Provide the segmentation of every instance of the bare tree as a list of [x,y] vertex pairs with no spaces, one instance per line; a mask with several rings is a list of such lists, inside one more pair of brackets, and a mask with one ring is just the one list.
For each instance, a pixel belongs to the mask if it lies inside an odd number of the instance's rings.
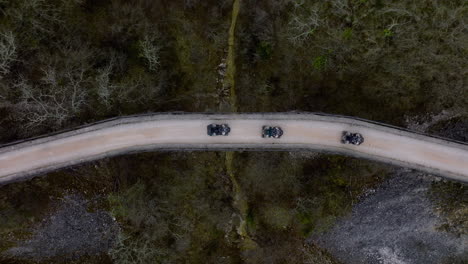
[[300,44],[306,40],[309,36],[313,35],[315,31],[320,25],[321,21],[319,16],[318,11],[312,8],[307,8],[303,7],[301,3],[296,3],[296,8],[289,23],[289,39],[295,44]]
[[38,85],[33,85],[22,77],[14,86],[21,94],[20,102],[16,104],[16,112],[19,119],[24,122],[23,127],[27,129],[34,129],[33,128],[46,125],[55,128],[63,126],[64,122],[77,115],[83,108],[86,102],[86,91],[84,85],[87,81],[85,75],[85,70],[81,68],[67,69],[63,71],[57,71],[54,67],[43,68],[43,77]]
[[167,258],[169,251],[162,247],[156,247],[154,244],[155,242],[149,239],[142,237],[136,239],[132,239],[132,237],[121,232],[117,237],[116,243],[113,247],[109,252],[110,256],[116,263],[120,264],[120,263],[124,264],[131,263],[141,264],[153,262],[158,260],[162,258]]
[[60,9],[50,3],[52,1],[40,0],[18,0],[16,5],[12,8],[7,9],[4,14],[8,17],[13,21],[17,21],[16,25],[22,25],[28,31],[23,33],[29,34],[33,34],[38,37],[42,37],[44,33],[52,33],[51,23],[58,24],[63,24],[63,19],[60,18]]
[[10,31],[6,31],[8,32],[0,33],[0,78],[5,75],[9,73],[11,63],[15,60],[17,55],[15,38],[12,32]]
[[98,74],[95,79],[97,87],[97,93],[101,103],[103,104],[108,108],[111,106],[112,94],[115,89],[116,89],[116,85],[112,84],[110,78],[111,73],[112,73],[114,61],[112,58],[110,62],[106,67],[98,70]]
[[139,56],[144,59],[145,59],[147,63],[150,70],[152,71],[156,71],[160,63],[160,61],[159,52],[161,48],[156,42],[156,37],[154,36],[145,36],[143,40],[139,42],[140,50],[141,50]]

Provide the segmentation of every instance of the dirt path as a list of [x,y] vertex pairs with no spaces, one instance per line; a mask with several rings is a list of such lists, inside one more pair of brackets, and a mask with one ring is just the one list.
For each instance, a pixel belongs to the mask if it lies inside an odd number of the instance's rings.
[[[250,149],[325,150],[420,169],[462,181],[468,181],[468,146],[443,140],[351,119],[319,116],[311,114],[247,114],[213,115],[192,114],[182,115],[161,114],[150,117],[135,118],[130,122],[117,120],[66,133],[0,148],[0,182],[5,183],[21,179],[26,175],[54,169],[104,157],[134,151],[161,149]],[[232,128],[229,136],[210,137],[206,133],[206,126],[212,123],[228,123]],[[361,146],[345,145],[340,143],[341,132],[344,130],[362,133],[365,139]],[[261,129],[263,125],[274,125],[281,126],[285,132],[281,139],[266,139],[261,137]]]
[[240,10],[240,0],[234,0],[233,5],[231,23],[229,30],[228,43],[227,68],[225,83],[230,89],[230,104],[232,112],[237,112],[237,100],[235,88],[235,75],[236,71],[235,58],[235,30],[237,22],[237,18]]
[[[248,203],[245,197],[245,195],[239,183],[235,174],[234,162],[235,158],[234,152],[228,151],[225,155],[225,161],[226,171],[232,183],[234,195],[233,196],[234,200],[232,205],[238,210],[239,216],[239,224],[237,228],[237,232],[242,239],[242,247],[243,249],[256,247],[256,243],[251,239],[248,233],[246,220],[248,212]],[[229,88],[229,104],[231,112],[237,112],[238,109],[237,104],[237,99],[235,85],[236,64],[235,63],[235,42],[236,44],[235,36],[237,21],[240,9],[240,0],[234,0],[233,4],[231,20],[228,37],[228,52],[226,65],[227,67],[226,77],[224,81],[225,85]]]

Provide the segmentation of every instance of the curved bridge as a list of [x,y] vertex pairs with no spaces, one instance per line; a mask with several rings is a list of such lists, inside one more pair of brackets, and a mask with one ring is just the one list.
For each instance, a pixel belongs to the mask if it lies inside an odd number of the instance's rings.
[[[316,150],[344,154],[421,170],[468,183],[468,144],[426,135],[387,125],[355,118],[312,113],[199,114],[181,113],[162,113],[148,115],[123,117],[88,125],[77,129],[4,145],[0,147],[0,184],[26,179],[37,174],[104,157],[126,153],[156,150],[266,150]],[[366,140],[360,146],[345,145],[340,142],[342,131],[347,131],[361,133]],[[212,123],[227,123],[232,128],[229,136],[208,136],[206,126]],[[281,139],[261,138],[261,130],[264,125],[279,126],[285,131]]]

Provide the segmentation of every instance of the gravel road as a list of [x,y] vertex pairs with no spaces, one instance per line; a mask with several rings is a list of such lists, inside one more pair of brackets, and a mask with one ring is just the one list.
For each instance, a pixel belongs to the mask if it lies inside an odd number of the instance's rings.
[[[443,140],[348,118],[307,114],[226,114],[222,115],[186,114],[182,115],[160,114],[138,118],[116,120],[61,134],[29,141],[0,148],[0,183],[12,182],[34,174],[108,156],[131,152],[158,149],[299,149],[323,150],[356,156],[424,170],[462,181],[468,181],[468,145]],[[229,136],[209,137],[206,132],[206,126],[212,123],[228,123],[232,129]],[[341,134],[344,130],[361,133],[366,140],[359,146],[340,144]],[[281,126],[285,133],[281,139],[268,139],[260,137],[262,125]]]

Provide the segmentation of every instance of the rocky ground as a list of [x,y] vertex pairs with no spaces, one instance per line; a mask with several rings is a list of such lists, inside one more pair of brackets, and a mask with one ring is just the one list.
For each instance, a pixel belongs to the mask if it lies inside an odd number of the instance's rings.
[[396,172],[394,176],[374,191],[368,192],[361,202],[354,207],[352,214],[340,220],[334,228],[323,234],[313,236],[309,239],[318,245],[327,249],[344,263],[351,264],[360,263],[405,264],[454,263],[467,263],[468,257],[468,234],[457,235],[438,230],[442,220],[433,210],[433,205],[429,196],[430,187],[434,177],[417,172],[408,171],[401,169]]
[[57,209],[37,226],[33,232],[33,236],[28,240],[20,242],[17,246],[4,252],[3,257],[28,260],[43,261],[59,257],[70,260],[79,258],[85,255],[99,255],[107,252],[113,244],[118,230],[118,226],[114,220],[107,212],[100,210],[92,211],[93,202],[76,195],[70,195],[63,198],[62,202],[56,204]]

